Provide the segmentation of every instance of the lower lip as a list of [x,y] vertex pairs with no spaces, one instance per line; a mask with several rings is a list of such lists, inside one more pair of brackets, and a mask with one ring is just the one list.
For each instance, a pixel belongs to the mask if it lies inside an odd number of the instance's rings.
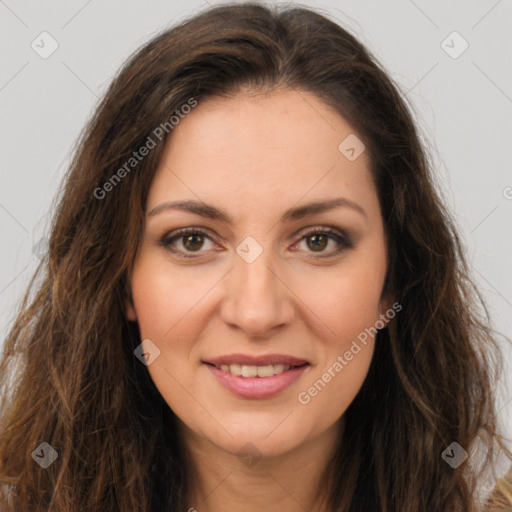
[[290,386],[299,379],[302,374],[309,368],[309,365],[300,366],[270,377],[248,377],[236,376],[228,372],[219,369],[212,365],[205,363],[208,368],[217,379],[226,389],[239,396],[247,398],[265,398],[273,396],[281,392]]

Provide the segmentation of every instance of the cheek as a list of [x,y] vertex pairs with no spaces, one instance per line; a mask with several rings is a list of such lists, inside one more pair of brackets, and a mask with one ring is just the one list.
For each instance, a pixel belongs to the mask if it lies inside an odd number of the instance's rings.
[[132,295],[137,317],[141,339],[151,339],[160,350],[159,356],[147,368],[153,381],[165,400],[173,410],[182,412],[190,409],[190,395],[182,390],[193,391],[194,382],[191,380],[190,365],[196,340],[200,338],[204,326],[203,319],[207,318],[203,307],[207,304],[205,295],[215,282],[211,276],[203,278],[195,275],[191,268],[186,271],[174,269],[169,263],[161,258],[152,256],[145,259],[142,252],[142,257],[135,267],[132,276]]
[[297,400],[306,415],[310,415],[321,419],[321,423],[328,425],[333,423],[344,413],[356,396],[366,378],[370,366],[373,353],[374,342],[370,341],[365,344],[357,342],[349,347],[344,351],[338,352],[331,357],[326,365],[317,369],[306,384],[304,388],[300,390],[297,396]]
[[[171,338],[175,342],[186,325],[189,338],[192,333],[189,328],[200,330],[201,325],[197,321],[197,312],[200,308],[202,299],[214,283],[212,276],[196,276],[193,271],[175,271],[168,262],[161,261],[157,258],[148,258],[135,266],[132,278],[132,292],[133,300],[137,314],[137,319],[142,337],[163,341]],[[196,321],[191,324],[188,319],[195,316]]]
[[366,377],[372,360],[376,330],[376,323],[380,317],[380,297],[385,275],[385,263],[374,254],[369,257],[359,257],[357,262],[339,269],[332,273],[318,273],[314,282],[308,282],[309,286],[303,288],[304,302],[315,315],[309,314],[310,318],[317,317],[322,321],[317,323],[317,343],[323,345],[318,352],[320,359],[317,367],[298,397],[298,401],[312,413],[316,411],[323,416],[326,422],[332,421],[344,412],[355,397]]
[[374,348],[375,324],[379,317],[379,289],[375,289],[373,276],[355,274],[338,279],[334,285],[332,280],[326,280],[325,293],[318,293],[309,297],[308,306],[322,319],[322,325],[328,325],[330,330],[320,327],[323,335],[317,329],[318,357],[318,365],[311,374],[304,387],[300,389],[297,399],[305,414],[319,418],[318,428],[323,428],[335,421],[344,413],[357,394],[366,378],[372,359]]
[[318,320],[319,328],[326,332],[326,336],[321,335],[332,347],[341,350],[361,333],[374,326],[382,313],[380,300],[385,274],[385,267],[375,260],[366,262],[362,258],[355,265],[350,264],[333,270],[329,272],[317,272],[313,278],[297,280],[295,290],[300,290],[299,295],[309,310],[309,314],[304,309],[304,316],[308,315],[312,320],[315,316]]

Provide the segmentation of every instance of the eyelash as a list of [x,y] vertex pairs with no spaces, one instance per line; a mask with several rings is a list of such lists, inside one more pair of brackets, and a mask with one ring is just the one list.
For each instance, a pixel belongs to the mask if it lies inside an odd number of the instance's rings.
[[[326,234],[331,239],[338,243],[340,247],[324,256],[318,255],[310,256],[314,259],[325,259],[335,257],[344,250],[353,248],[353,244],[347,235],[334,229],[326,227],[315,228],[305,233],[297,243],[307,238],[316,234]],[[181,228],[165,235],[160,242],[163,247],[179,257],[191,259],[199,257],[197,255],[187,254],[171,248],[171,244],[176,240],[185,238],[185,235],[201,235],[213,241],[212,237],[206,232],[200,229],[191,227]],[[204,251],[191,251],[199,253]]]

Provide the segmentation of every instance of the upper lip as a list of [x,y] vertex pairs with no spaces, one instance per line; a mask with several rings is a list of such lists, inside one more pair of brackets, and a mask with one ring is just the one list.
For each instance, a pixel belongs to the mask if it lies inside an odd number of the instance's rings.
[[208,363],[216,366],[236,364],[250,366],[263,366],[279,364],[293,366],[300,366],[304,364],[310,364],[306,360],[292,356],[280,354],[272,354],[256,356],[243,354],[231,354],[213,358],[209,358],[203,361],[204,363]]

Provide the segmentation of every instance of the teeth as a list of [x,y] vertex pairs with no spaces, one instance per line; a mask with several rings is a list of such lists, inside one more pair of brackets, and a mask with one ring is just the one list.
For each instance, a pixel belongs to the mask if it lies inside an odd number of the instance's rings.
[[254,366],[234,364],[228,365],[224,364],[219,367],[223,371],[229,372],[235,376],[250,377],[268,377],[282,373],[290,369],[290,365],[279,364],[262,366]]
[[274,366],[272,365],[267,365],[269,366],[250,367],[252,368],[256,368],[257,370],[257,376],[260,377],[269,377],[274,375]]

